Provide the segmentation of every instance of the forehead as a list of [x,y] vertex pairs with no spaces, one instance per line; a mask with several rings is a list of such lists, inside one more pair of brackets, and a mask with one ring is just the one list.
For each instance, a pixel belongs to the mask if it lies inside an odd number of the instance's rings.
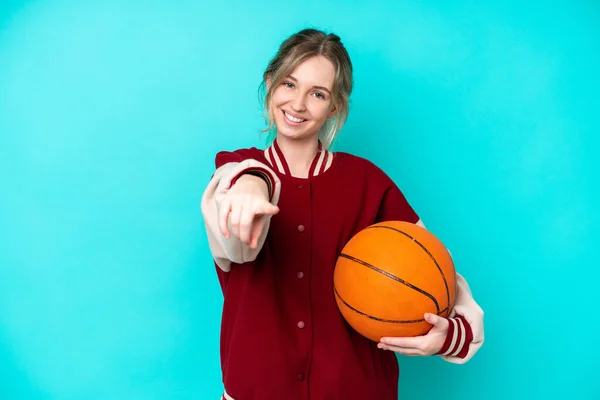
[[302,84],[313,86],[323,86],[331,90],[333,86],[335,77],[335,69],[333,63],[325,57],[321,56],[315,56],[305,60],[294,69],[291,74],[295,78]]

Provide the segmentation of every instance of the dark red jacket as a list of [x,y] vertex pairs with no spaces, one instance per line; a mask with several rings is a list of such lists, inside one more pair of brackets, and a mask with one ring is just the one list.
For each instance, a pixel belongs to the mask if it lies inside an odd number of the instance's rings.
[[[395,353],[378,349],[377,344],[361,336],[346,323],[338,309],[333,292],[333,271],[337,258],[347,241],[360,230],[379,221],[399,220],[417,223],[419,218],[395,183],[380,169],[367,160],[345,153],[335,153],[323,150],[316,155],[307,179],[292,177],[283,156],[275,141],[266,151],[254,148],[218,153],[216,160],[216,171],[203,197],[202,204],[211,249],[224,296],[221,332],[221,356],[223,380],[227,398],[238,400],[300,399],[335,400],[364,399],[397,400],[399,369]],[[260,174],[268,183],[271,201],[279,206],[280,212],[269,220],[268,232],[261,238],[259,249],[253,250],[245,247],[233,237],[226,241],[216,226],[220,198],[243,173]],[[472,328],[462,314],[454,316],[442,354],[450,361],[460,362],[475,352],[480,344],[474,343]],[[462,295],[464,307],[477,308],[468,291]]]

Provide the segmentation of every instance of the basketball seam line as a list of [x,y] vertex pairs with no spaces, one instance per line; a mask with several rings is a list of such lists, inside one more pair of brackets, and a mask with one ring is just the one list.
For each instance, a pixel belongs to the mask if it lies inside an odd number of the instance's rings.
[[[375,320],[379,322],[392,323],[398,323],[402,324],[409,323],[415,323],[424,322],[424,319],[408,320],[395,320],[385,319],[373,316],[359,310],[352,306],[347,302],[345,300],[338,292],[336,287],[334,285],[334,290],[335,294],[343,303],[345,305],[353,311],[368,318]],[[447,311],[447,307],[438,313],[438,315]]]
[[388,229],[394,231],[403,235],[409,238],[419,246],[432,260],[436,266],[442,277],[444,284],[446,292],[447,298],[447,304],[450,305],[450,295],[447,280],[444,273],[433,255],[424,245],[411,235],[396,228],[391,227],[387,226],[378,225],[374,225],[366,228],[367,229],[379,228]]
[[440,312],[440,308],[438,303],[434,296],[416,286],[412,285],[411,283],[407,282],[400,278],[386,271],[380,269],[362,260],[355,258],[344,253],[341,253],[340,256],[372,269],[377,272],[382,274],[387,277],[396,281],[426,296],[432,300],[435,305],[438,315]]

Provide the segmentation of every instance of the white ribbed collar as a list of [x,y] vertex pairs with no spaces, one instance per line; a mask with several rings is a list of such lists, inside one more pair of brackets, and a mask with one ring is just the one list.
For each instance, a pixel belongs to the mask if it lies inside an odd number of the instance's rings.
[[[320,140],[318,143],[318,150],[312,162],[309,170],[308,177],[313,177],[323,173],[331,167],[333,160],[333,153],[328,150],[324,150]],[[291,176],[290,170],[284,156],[275,139],[272,145],[265,150],[264,154],[271,167],[283,174]]]

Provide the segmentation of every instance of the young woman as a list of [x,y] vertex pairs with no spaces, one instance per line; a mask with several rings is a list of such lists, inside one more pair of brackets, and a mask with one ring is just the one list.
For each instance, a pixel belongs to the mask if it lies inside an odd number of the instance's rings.
[[384,338],[378,344],[361,336],[346,323],[338,310],[333,293],[333,270],[340,251],[354,234],[372,224],[388,220],[401,220],[424,225],[398,187],[384,172],[368,160],[346,153],[329,151],[330,145],[346,119],[352,86],[352,64],[339,36],[306,28],[284,41],[264,72],[263,81],[266,88],[265,111],[274,140],[266,150],[250,148],[216,154],[216,170],[203,194],[201,205],[211,250],[224,296],[221,332],[221,359],[225,399],[245,400],[260,399],[397,400],[399,371],[395,353],[426,356],[435,354],[452,363],[463,363],[470,359],[483,343],[483,312],[472,297],[466,281],[457,273],[458,290],[455,307],[450,319],[428,314],[422,317],[433,326],[426,335],[414,338]]

